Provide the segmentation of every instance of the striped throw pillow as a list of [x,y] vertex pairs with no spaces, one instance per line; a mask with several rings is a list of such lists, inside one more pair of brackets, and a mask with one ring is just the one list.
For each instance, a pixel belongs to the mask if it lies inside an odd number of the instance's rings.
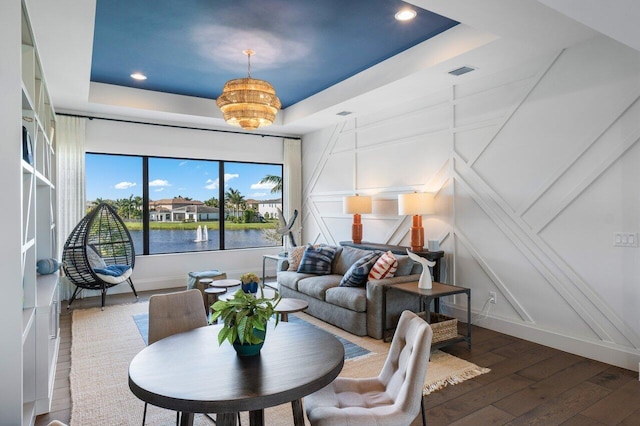
[[344,275],[339,284],[340,287],[361,287],[365,285],[370,270],[375,263],[378,257],[378,253],[372,252],[354,263]]
[[297,272],[321,275],[326,275],[330,274],[333,260],[337,251],[336,247],[323,245],[318,247],[308,245],[305,250],[302,258],[298,267]]
[[297,246],[292,249],[289,253],[288,260],[289,264],[288,271],[297,271],[305,250],[307,246]]
[[368,280],[377,279],[390,278],[394,276],[398,266],[398,262],[392,252],[388,251],[381,255],[371,269],[368,276]]

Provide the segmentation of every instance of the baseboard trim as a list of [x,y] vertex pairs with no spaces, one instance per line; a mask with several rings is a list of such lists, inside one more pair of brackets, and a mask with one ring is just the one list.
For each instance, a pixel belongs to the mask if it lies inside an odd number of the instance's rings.
[[[639,371],[640,351],[630,348],[608,343],[583,340],[534,327],[530,324],[518,323],[502,318],[491,316],[482,319],[480,323],[475,325],[556,349],[634,371]],[[441,307],[447,314],[457,318],[461,321],[466,322],[467,315],[466,306],[461,306],[441,303]],[[480,313],[472,310],[472,317]]]

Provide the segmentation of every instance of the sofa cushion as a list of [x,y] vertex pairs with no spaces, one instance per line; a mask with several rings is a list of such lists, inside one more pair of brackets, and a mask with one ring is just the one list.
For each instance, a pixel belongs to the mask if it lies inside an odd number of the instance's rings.
[[289,288],[293,290],[298,290],[298,282],[302,279],[307,278],[315,276],[311,274],[304,274],[291,271],[280,271],[277,275],[277,280],[278,284]]
[[326,292],[325,298],[326,302],[357,312],[365,312],[367,307],[366,290],[364,287],[336,287],[332,288],[329,288]]
[[369,280],[374,279],[390,278],[394,276],[396,270],[398,265],[398,261],[390,250],[381,255],[371,269],[368,278]]
[[324,301],[326,292],[329,289],[338,286],[342,277],[339,275],[324,275],[320,276],[313,276],[303,279],[298,282],[298,291],[314,298]]
[[333,272],[336,274],[344,275],[355,262],[360,259],[372,253],[372,250],[364,250],[348,246],[344,246],[339,256],[334,263],[334,267]]
[[408,255],[395,255],[398,262],[398,266],[395,273],[395,276],[401,276],[410,275],[413,267],[414,261],[410,259]]
[[324,275],[331,273],[332,264],[337,250],[336,247],[323,245],[323,246],[316,247],[308,245],[305,250],[297,272]]
[[362,258],[356,261],[343,276],[340,282],[340,287],[363,287],[366,283],[369,272],[377,260],[378,256],[377,252],[370,252]]

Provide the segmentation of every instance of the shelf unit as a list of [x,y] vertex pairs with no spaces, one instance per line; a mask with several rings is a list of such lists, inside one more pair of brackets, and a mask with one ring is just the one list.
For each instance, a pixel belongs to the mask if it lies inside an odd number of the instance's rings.
[[[35,272],[38,259],[57,258],[55,171],[55,114],[46,85],[34,35],[29,21],[28,4],[20,0],[0,1],[0,49],[3,53],[3,62],[0,66],[0,92],[7,95],[0,106],[0,124],[4,130],[0,147],[0,177],[5,185],[2,219],[3,235],[0,251],[3,261],[0,269],[5,283],[0,301],[0,375],[4,379],[0,385],[0,424],[33,425],[35,416],[50,411],[59,343],[59,319],[58,274],[39,275]],[[28,150],[23,143],[23,127],[29,134]]]

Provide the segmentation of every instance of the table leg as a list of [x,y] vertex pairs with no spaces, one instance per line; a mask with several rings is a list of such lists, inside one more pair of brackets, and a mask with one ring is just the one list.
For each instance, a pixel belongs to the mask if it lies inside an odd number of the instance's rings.
[[280,321],[284,322],[288,322],[288,313],[284,312],[281,312],[280,315]]
[[381,331],[382,339],[385,343],[387,340],[386,334],[387,312],[387,286],[383,284],[382,289],[382,301],[381,326],[382,330]]
[[250,411],[249,414],[250,426],[263,426],[264,424],[264,410],[256,410],[254,411]]
[[470,306],[471,300],[471,293],[470,289],[467,293],[467,329],[468,347],[469,351],[471,348],[471,310]]
[[216,417],[216,426],[236,426],[237,413],[218,413]]
[[181,413],[180,414],[180,426],[193,426],[194,417],[194,413],[189,413],[183,412]]
[[291,402],[292,406],[293,415],[294,421],[294,425],[297,426],[303,426],[305,425],[303,408],[302,401],[301,399],[298,399]]
[[264,285],[265,281],[265,277],[266,273],[265,263],[267,258],[263,256],[262,263],[262,282]]

